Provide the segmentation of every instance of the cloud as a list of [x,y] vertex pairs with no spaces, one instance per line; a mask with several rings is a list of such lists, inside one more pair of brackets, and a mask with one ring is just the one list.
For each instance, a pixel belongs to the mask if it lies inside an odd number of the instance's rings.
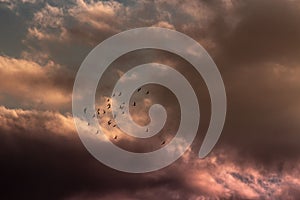
[[[81,143],[77,135],[70,115],[63,115],[57,112],[14,109],[8,109],[0,106],[0,139],[1,155],[3,162],[0,168],[2,180],[5,182],[4,189],[0,196],[7,198],[29,197],[33,198],[56,199],[110,199],[114,198],[131,199],[152,199],[156,196],[168,199],[206,199],[221,198],[228,199],[232,198],[239,199],[268,199],[281,198],[288,194],[290,199],[296,199],[300,181],[298,177],[298,161],[287,161],[281,164],[283,169],[277,170],[271,170],[256,162],[245,157],[240,157],[238,153],[230,147],[215,150],[213,154],[202,161],[190,150],[180,159],[167,168],[155,172],[137,175],[118,172],[103,165],[89,154]],[[52,188],[52,194],[48,193],[49,188]]]
[[[37,132],[47,132],[51,134],[60,135],[69,137],[69,135],[75,132],[73,121],[73,119],[69,113],[65,116],[57,112],[47,111],[28,110],[16,109],[8,109],[2,106],[0,108],[0,126],[3,133],[9,136],[10,133],[16,132],[20,131],[25,130],[32,133]],[[36,135],[28,135],[28,137],[40,137],[40,135]]]
[[[45,66],[41,66],[35,62],[23,59],[17,59],[1,56],[0,59],[0,76],[1,81],[0,88],[2,92],[0,98],[3,103],[10,103],[13,106],[22,105],[26,107],[32,107],[57,109],[69,106],[71,98],[70,88],[71,88],[70,74],[67,69],[59,66],[50,61]],[[8,99],[12,100],[9,102]]]
[[[158,197],[165,199],[297,199],[299,195],[299,157],[300,153],[299,140],[299,66],[299,2],[274,0],[232,1],[187,1],[167,0],[130,2],[108,1],[78,1],[63,5],[51,1],[25,11],[32,14],[32,19],[22,12],[17,13],[25,16],[24,21],[15,20],[14,24],[21,24],[26,27],[26,37],[22,38],[27,49],[17,58],[0,56],[0,103],[7,107],[0,107],[0,152],[3,163],[0,167],[4,183],[2,196],[20,198],[28,197],[39,199],[153,199]],[[219,67],[226,87],[228,102],[227,120],[220,140],[212,154],[206,160],[198,160],[192,151],[171,166],[160,171],[139,176],[117,172],[102,165],[89,154],[81,143],[74,129],[71,116],[58,113],[70,110],[72,84],[75,72],[86,55],[95,45],[114,34],[128,29],[143,26],[157,26],[169,28],[183,32],[200,42],[209,52]],[[154,59],[172,65],[190,79],[199,96],[200,101],[210,99],[200,93],[205,90],[188,64],[158,51],[152,52],[146,50],[142,53],[135,52],[116,63],[118,70],[124,72],[131,66]],[[139,104],[148,106],[152,103],[162,103],[170,112],[169,119],[171,130],[163,130],[164,134],[175,131],[179,116],[174,97],[164,89],[149,86],[150,89],[155,89],[157,96],[146,100],[136,96],[132,96]],[[109,97],[111,84],[120,77],[112,68],[107,71],[102,81],[101,96]],[[123,140],[121,136],[118,145],[140,151],[144,148],[154,148],[152,143],[129,140]],[[204,134],[210,107],[209,103],[201,106],[201,130],[198,135]],[[148,119],[145,110],[133,112],[133,117],[140,123],[146,123]],[[2,0],[0,5],[9,5],[6,11],[17,12],[14,3]],[[107,133],[113,136],[116,132],[107,127]],[[105,125],[110,116],[102,118]],[[11,34],[11,29],[5,29],[5,34]],[[162,137],[152,142],[157,144]],[[5,43],[4,48],[9,47],[10,43]],[[198,136],[195,143],[201,141]]]
[[[62,8],[55,7],[48,4],[46,4],[44,8],[34,14],[33,20],[32,24],[33,23],[39,26],[37,26],[28,28],[28,37],[31,38],[36,38],[39,40],[54,40],[58,39],[63,40],[63,36],[62,35],[64,31],[63,22],[63,12]],[[56,34],[57,34],[61,35],[59,37],[55,37]],[[55,34],[56,31],[57,33]]]

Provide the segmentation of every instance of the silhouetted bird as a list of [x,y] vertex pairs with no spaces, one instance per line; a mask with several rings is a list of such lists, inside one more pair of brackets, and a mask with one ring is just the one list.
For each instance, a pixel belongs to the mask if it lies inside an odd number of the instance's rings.
[[107,99],[107,102],[111,101],[109,100],[111,99]]
[[115,125],[112,126],[115,127],[116,127],[116,123]]
[[113,139],[117,139],[117,135],[113,137],[115,138]]
[[109,126],[110,124],[111,126],[111,120],[110,120],[107,122]]
[[140,92],[141,88],[138,88],[137,92]]
[[134,101],[133,106],[136,106],[136,102],[135,103]]
[[165,143],[165,141],[163,141],[161,145],[164,145]]
[[107,111],[103,110],[103,114],[107,113],[105,112]]
[[87,108],[84,108],[84,112],[86,115]]
[[146,94],[149,94],[149,91],[147,91]]

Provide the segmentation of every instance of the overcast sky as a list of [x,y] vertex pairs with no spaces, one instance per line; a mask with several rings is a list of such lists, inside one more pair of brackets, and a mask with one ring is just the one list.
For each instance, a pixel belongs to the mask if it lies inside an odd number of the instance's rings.
[[[66,200],[99,199],[109,200],[114,199],[188,199],[192,200],[209,199],[298,199],[300,195],[300,66],[300,1],[296,0],[188,0],[93,1],[73,0],[60,1],[56,0],[0,0],[0,159],[1,199],[62,199]],[[200,101],[201,117],[200,128],[192,148],[173,164],[159,171],[143,174],[131,174],[116,171],[102,164],[87,151],[81,142],[75,129],[71,111],[72,89],[76,73],[87,54],[100,42],[113,35],[129,29],[148,26],[164,27],[182,32],[199,42],[213,58],[223,78],[227,95],[227,116],[223,132],[213,152],[203,160],[197,158],[198,150],[208,125],[210,114],[209,96],[206,87],[201,78],[196,76],[190,64],[175,55],[163,51],[147,50],[132,52],[123,56],[111,65],[101,80],[97,92],[96,105],[102,106],[118,78],[124,73],[138,64],[155,61],[170,65],[175,68],[187,77],[195,90]],[[179,107],[174,95],[165,88],[150,85],[145,87],[155,94],[148,96],[140,96],[136,94],[132,97],[138,103],[138,109],[132,111],[133,118],[142,125],[148,122],[147,108],[154,103],[160,103],[165,106],[168,112],[167,127],[158,136],[150,141],[136,141],[125,136],[118,130],[106,129],[109,137],[119,134],[118,145],[133,151],[142,151],[160,148],[161,141],[167,138],[172,138],[180,118]]]

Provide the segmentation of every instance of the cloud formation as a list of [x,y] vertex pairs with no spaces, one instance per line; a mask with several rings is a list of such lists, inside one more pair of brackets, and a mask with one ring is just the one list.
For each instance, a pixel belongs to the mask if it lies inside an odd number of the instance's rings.
[[[229,149],[217,150],[206,159],[202,160],[198,159],[192,151],[188,151],[182,158],[167,168],[156,172],[138,175],[117,172],[104,166],[93,158],[84,148],[76,134],[71,116],[47,111],[35,111],[16,109],[16,110],[0,107],[0,113],[1,153],[4,163],[0,166],[5,189],[0,195],[5,198],[29,197],[34,198],[55,199],[111,199],[115,198],[130,199],[152,199],[156,197],[171,199],[214,199],[220,198],[229,199],[270,199],[283,198],[294,199],[298,196],[297,189],[300,185],[298,174],[299,167],[291,162],[287,162],[283,164],[281,171],[273,170],[265,170],[262,165],[247,160]],[[15,188],[19,188],[18,193],[14,192]],[[48,194],[49,188],[54,192]]]
[[30,107],[44,109],[57,109],[70,106],[71,99],[70,87],[71,88],[70,74],[67,69],[59,66],[50,61],[45,66],[41,66],[35,62],[22,59],[17,59],[1,56],[0,59],[0,89],[2,92],[0,96],[0,100],[3,103],[8,103],[12,106],[21,105],[26,107]]
[[[300,196],[299,188],[300,128],[298,122],[300,118],[299,96],[299,52],[300,30],[299,1],[262,0],[242,1],[235,0],[189,1],[170,0],[140,1],[66,1],[62,3],[54,0],[44,1],[11,1],[1,0],[0,5],[3,18],[14,22],[1,32],[13,44],[11,50],[8,42],[2,40],[0,63],[0,142],[2,190],[0,194],[4,199],[18,199],[27,197],[33,199],[151,199],[159,198],[164,199],[296,199]],[[156,26],[169,28],[183,32],[201,43],[209,52],[219,68],[225,83],[228,100],[227,120],[220,140],[212,154],[206,160],[199,160],[194,156],[205,131],[209,115],[209,98],[201,93],[207,89],[199,84],[199,80],[189,64],[164,52],[147,50],[126,55],[118,61],[106,72],[99,89],[99,106],[106,106],[103,102],[110,94],[111,84],[132,66],[153,60],[171,65],[184,74],[191,82],[199,95],[202,121],[198,136],[192,149],[182,158],[172,165],[160,171],[141,175],[134,175],[117,172],[96,161],[86,150],[78,138],[70,115],[72,87],[76,71],[87,54],[95,45],[112,35],[125,30],[144,26]],[[141,124],[148,122],[147,109],[152,103],[162,103],[170,111],[169,120],[173,133],[178,122],[178,106],[172,95],[162,88],[149,86],[150,89],[155,89],[157,96],[144,99],[134,96],[140,104],[147,108],[132,112],[132,116]],[[143,148],[157,148],[151,143],[136,141],[121,136],[117,145],[141,152]],[[113,136],[122,132],[107,128],[107,134]],[[101,123],[106,124],[110,118],[106,115]],[[19,35],[15,24],[22,24]],[[158,138],[152,142],[157,144],[162,138]],[[23,44],[22,48],[18,48],[19,43]]]

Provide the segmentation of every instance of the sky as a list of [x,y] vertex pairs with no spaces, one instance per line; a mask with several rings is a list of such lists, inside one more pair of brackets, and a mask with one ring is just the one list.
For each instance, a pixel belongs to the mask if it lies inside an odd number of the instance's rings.
[[[70,200],[123,199],[127,200],[168,199],[206,200],[215,199],[298,199],[300,195],[300,61],[300,0],[253,0],[249,1],[235,0],[156,0],[124,1],[68,0],[64,1],[52,0],[0,0],[0,175],[0,199],[57,199]],[[197,136],[193,144],[180,159],[169,166],[158,171],[141,174],[134,174],[117,171],[104,165],[93,157],[83,145],[76,131],[72,115],[72,90],[76,74],[83,60],[94,47],[109,37],[126,30],[139,27],[161,27],[179,31],[189,36],[201,44],[215,61],[223,78],[227,96],[227,114],[224,128],[221,137],[213,150],[204,160],[197,157],[201,142],[207,129],[210,117],[210,101],[207,89],[201,77],[197,77],[190,64],[172,53],[149,49],[132,52],[122,56],[112,63],[101,79],[97,89],[96,100],[97,107],[105,106],[105,102],[111,93],[114,84],[126,71],[139,64],[154,61],[172,66],[187,77],[194,89],[200,102],[201,120]],[[161,140],[172,139],[180,121],[180,112],[175,96],[166,88],[155,85],[148,85],[142,88],[150,91],[152,95],[144,96],[135,93],[131,99],[137,102],[137,108],[132,110],[133,119],[140,124],[146,124],[150,121],[146,111],[153,103],[159,103],[165,106],[168,114],[167,127],[149,141],[131,139],[118,130],[107,127],[105,133],[115,144],[131,151],[142,152],[160,148]],[[116,142],[112,139],[117,133],[119,137]],[[107,117],[98,123],[105,125]]]

